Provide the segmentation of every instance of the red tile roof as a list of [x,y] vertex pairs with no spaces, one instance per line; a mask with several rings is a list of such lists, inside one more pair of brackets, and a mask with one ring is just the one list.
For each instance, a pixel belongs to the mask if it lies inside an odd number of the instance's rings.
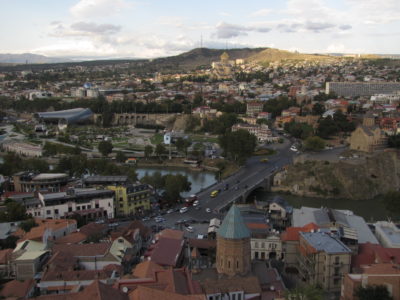
[[171,266],[175,267],[181,254],[183,248],[184,242],[183,240],[179,239],[167,238],[161,237],[155,245],[153,250],[151,251],[150,258],[152,261],[162,266]]
[[6,283],[5,283],[0,291],[0,297],[4,297],[6,298],[10,297],[25,298],[31,290],[33,287],[35,283],[33,279],[29,279],[24,281],[13,280]]
[[314,223],[309,223],[302,227],[290,227],[286,228],[286,231],[281,234],[281,240],[284,241],[299,241],[299,232],[310,232],[313,230],[317,230],[319,227]]
[[71,244],[67,245],[63,244],[59,245],[58,244],[54,245],[53,250],[53,252],[57,252],[57,251],[69,253],[75,257],[82,257],[99,256],[103,256],[107,254],[112,244],[108,242],[102,242],[104,243],[82,244]]
[[363,265],[367,265],[377,263],[387,263],[392,262],[400,264],[400,248],[385,248],[378,244],[364,243],[366,244],[359,244],[358,250],[358,254],[352,257],[352,268],[358,268]]
[[206,299],[204,295],[182,295],[178,294],[147,287],[141,286],[137,288],[129,294],[129,299],[132,300],[153,300],[158,299],[179,300],[204,300]]
[[58,295],[47,295],[34,298],[40,300],[98,300],[106,300],[110,299],[115,300],[128,300],[129,298],[127,294],[115,289],[111,286],[103,283],[97,280],[95,280],[92,284],[88,285],[83,291],[76,293],[70,293]]

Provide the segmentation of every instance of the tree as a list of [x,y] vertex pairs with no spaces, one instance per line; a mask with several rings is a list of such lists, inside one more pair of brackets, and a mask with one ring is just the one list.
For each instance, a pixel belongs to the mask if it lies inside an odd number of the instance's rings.
[[393,299],[390,295],[385,285],[379,285],[375,286],[367,285],[365,288],[361,286],[356,290],[355,294],[358,298],[360,300],[378,300],[376,299],[383,300],[393,300]]
[[113,146],[111,142],[107,141],[101,141],[98,146],[98,149],[100,153],[104,156],[108,156],[111,152],[112,153]]
[[184,191],[190,191],[191,187],[191,182],[189,181],[188,180],[187,176],[181,174],[171,175],[173,174],[169,174],[162,177],[164,177],[164,187],[165,191],[164,195],[166,200],[170,203],[174,203],[179,200],[180,200],[180,193]]
[[284,128],[286,132],[287,132],[294,137],[297,138],[305,139],[312,135],[313,135],[313,131],[314,131],[312,126],[307,124],[308,123],[304,123],[288,122],[290,123],[285,123]]
[[116,157],[116,161],[120,163],[124,163],[126,160],[126,158],[124,154],[120,151],[118,151]]
[[182,153],[186,156],[187,156],[187,150],[190,145],[191,145],[191,141],[187,139],[182,138],[178,138],[176,142],[175,141],[175,145],[178,151]]
[[386,210],[395,216],[399,216],[400,214],[400,192],[398,191],[389,191],[384,195],[383,200]]
[[231,159],[240,163],[244,163],[246,159],[251,156],[255,149],[257,142],[257,140],[255,136],[247,131],[243,130],[239,130],[234,132],[228,132],[223,135],[219,136],[219,143],[222,148],[227,156]]
[[0,213],[0,222],[8,222],[25,220],[28,216],[27,217],[25,206],[15,201],[10,199],[6,199],[5,203],[6,207],[6,209]]
[[400,134],[395,135],[389,136],[388,141],[388,146],[394,148],[400,148]]
[[150,145],[146,145],[144,149],[144,155],[146,159],[146,160],[152,155],[153,151],[153,147]]
[[325,109],[323,105],[317,102],[317,103],[314,104],[312,108],[312,114],[315,115],[322,115],[325,111]]
[[155,151],[155,153],[159,158],[160,160],[162,156],[162,155],[166,153],[166,149],[164,145],[160,143],[161,144],[157,144],[154,153]]
[[19,227],[26,232],[28,232],[32,229],[31,228],[38,226],[38,225],[33,218],[29,218],[31,219],[28,219],[20,223]]
[[331,116],[327,116],[326,118],[322,118],[319,122],[317,130],[317,135],[321,137],[322,138],[328,138],[338,132],[338,129],[336,124]]
[[151,175],[146,174],[146,175],[141,178],[141,181],[142,183],[146,183],[152,186],[155,190],[163,188],[165,183],[164,181],[164,177],[162,176],[161,172],[156,172]]
[[306,150],[319,151],[324,149],[325,147],[325,141],[319,137],[317,136],[310,136],[305,140],[304,145]]
[[286,297],[285,298],[289,300],[323,300],[323,290],[320,288],[314,285],[307,285],[305,286],[304,286],[293,289],[286,293]]

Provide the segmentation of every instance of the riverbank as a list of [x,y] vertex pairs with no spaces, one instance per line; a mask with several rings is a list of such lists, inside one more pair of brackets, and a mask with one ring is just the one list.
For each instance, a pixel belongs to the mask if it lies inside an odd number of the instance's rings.
[[185,164],[184,159],[172,158],[174,159],[161,161],[152,159],[146,160],[140,160],[137,164],[136,168],[145,168],[149,167],[164,168],[182,168],[197,172],[206,171],[216,173],[221,171],[221,179],[227,178],[239,170],[241,167],[232,162],[222,159],[205,159],[200,165],[196,166],[189,164]]

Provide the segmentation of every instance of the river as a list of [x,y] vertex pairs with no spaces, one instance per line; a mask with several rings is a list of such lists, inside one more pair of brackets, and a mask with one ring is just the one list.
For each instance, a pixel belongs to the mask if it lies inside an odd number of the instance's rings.
[[145,168],[137,168],[136,170],[139,179],[146,175],[146,174],[151,175],[156,172],[160,172],[162,175],[173,174],[179,174],[186,175],[191,183],[191,190],[188,192],[184,192],[180,194],[185,197],[191,194],[194,194],[208,187],[216,182],[215,174],[211,172],[197,171],[192,171],[185,168],[171,168],[169,167],[167,168],[147,167]]
[[[274,193],[263,191],[257,191],[249,196],[248,201],[252,201],[255,198],[260,201],[267,201],[272,199],[276,194],[287,200],[289,204],[296,208],[300,208],[301,206],[316,207],[328,207],[338,209],[347,209],[352,211],[356,214],[362,216],[368,222],[373,222],[379,220],[387,220],[387,213],[380,199],[377,199],[358,201],[342,199],[331,199],[307,197],[303,197],[286,194]],[[139,168],[136,170],[139,178],[143,177],[147,173],[149,176],[155,172],[159,172],[163,175],[170,174],[180,174],[188,176],[188,180],[192,183],[191,190],[182,194],[183,197],[196,193],[205,188],[215,183],[216,181],[214,173],[210,172],[199,172],[193,171],[183,168],[165,168],[150,167],[146,168]]]

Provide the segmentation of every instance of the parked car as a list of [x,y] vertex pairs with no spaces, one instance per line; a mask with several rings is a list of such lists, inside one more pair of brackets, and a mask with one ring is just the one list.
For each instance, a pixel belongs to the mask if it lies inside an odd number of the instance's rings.
[[187,226],[186,229],[188,232],[194,232],[194,228],[191,226]]
[[209,213],[211,213],[211,209],[210,208],[206,208],[206,212]]
[[183,207],[180,209],[180,213],[184,213],[188,211],[188,207]]
[[173,213],[174,211],[174,209],[169,209],[168,211],[167,209],[167,214]]

